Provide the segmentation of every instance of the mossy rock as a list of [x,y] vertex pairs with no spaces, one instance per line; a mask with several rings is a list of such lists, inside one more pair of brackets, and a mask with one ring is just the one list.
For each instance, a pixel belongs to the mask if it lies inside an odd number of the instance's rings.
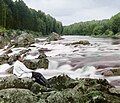
[[24,64],[29,68],[33,70],[38,69],[36,68],[41,68],[48,69],[49,60],[48,60],[46,55],[44,53],[40,53],[39,57],[36,59],[28,60],[24,60]]
[[37,101],[36,95],[31,92],[30,90],[25,89],[21,89],[9,88],[11,89],[6,89],[0,90],[0,103],[36,103]]
[[18,78],[15,76],[10,76],[8,77],[4,77],[0,78],[0,90],[10,88],[19,88],[26,89],[30,89],[31,87],[34,83],[34,81],[32,79],[28,78],[21,78],[23,79]]
[[20,35],[15,39],[14,43],[15,42],[14,44],[18,47],[23,47],[28,46],[33,43],[35,43],[35,40],[32,34],[24,33]]
[[[75,81],[66,75],[61,75],[63,76],[60,75],[58,76],[56,76],[48,80],[51,85],[54,89],[61,90],[68,88],[75,87],[76,84],[77,86],[76,82],[75,85],[73,82]],[[72,85],[72,83],[73,83],[73,84]]]

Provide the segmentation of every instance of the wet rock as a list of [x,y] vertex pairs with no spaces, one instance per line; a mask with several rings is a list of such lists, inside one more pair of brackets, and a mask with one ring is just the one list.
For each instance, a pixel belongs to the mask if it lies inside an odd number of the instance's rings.
[[29,68],[33,70],[38,69],[36,68],[41,68],[48,69],[48,66],[49,62],[46,55],[45,55],[42,51],[39,55],[38,59],[26,60],[24,60],[24,64]]
[[107,76],[113,76],[114,75],[112,71],[110,70],[106,70],[102,72],[102,75],[109,77]]
[[74,82],[75,81],[66,75],[61,76],[60,74],[60,76],[56,76],[48,80],[49,81],[49,85],[50,83],[52,87],[58,90],[62,90],[68,88],[74,87],[74,86],[78,83]]
[[52,51],[50,49],[46,48],[42,48],[37,51],[41,52],[45,52]]
[[17,60],[17,54],[13,55],[11,55],[8,60],[8,62],[11,66],[13,63],[14,62]]
[[71,43],[71,45],[81,44],[85,45],[89,45],[91,43],[89,41],[85,40],[79,40],[81,41]]
[[0,103],[36,103],[37,102],[37,98],[36,97],[30,90],[24,89],[18,89],[12,88],[10,89],[6,89],[0,90]]
[[114,76],[120,76],[120,68],[116,69],[111,69],[112,73],[113,71]]
[[115,87],[117,88],[110,88],[109,91],[110,93],[120,95],[120,87]]
[[51,33],[49,37],[46,39],[48,42],[52,41],[56,41],[61,39],[61,36],[58,34],[54,32],[52,33]]
[[35,42],[33,35],[25,33],[24,33],[19,36],[17,38],[14,42],[15,45],[19,47],[22,47],[27,46]]
[[27,67],[28,68],[34,70],[38,68],[38,61],[40,60],[36,59],[31,59],[33,60],[24,60],[23,62]]
[[38,65],[39,63],[39,68],[43,68],[48,69],[49,59],[48,61],[47,57],[44,52],[40,52],[38,59],[39,59]]
[[9,56],[5,54],[4,55],[0,55],[0,65],[6,63],[7,63],[7,62],[9,58]]
[[10,77],[6,77],[0,78],[0,90],[10,88],[19,88],[26,89],[30,89],[34,82],[32,79],[26,78],[21,78],[23,79],[18,78],[15,76],[8,76]]
[[5,71],[7,72],[5,73],[9,74],[13,74],[13,71],[14,67],[13,66]]
[[120,39],[116,39],[118,40],[114,40],[112,43],[113,45],[117,45],[120,44]]

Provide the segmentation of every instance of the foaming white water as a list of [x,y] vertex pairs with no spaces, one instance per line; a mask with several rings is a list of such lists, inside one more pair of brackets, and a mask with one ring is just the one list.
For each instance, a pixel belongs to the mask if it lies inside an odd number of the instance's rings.
[[65,71],[69,71],[73,68],[68,64],[64,64],[66,65],[63,65],[57,68],[57,70]]
[[57,69],[58,65],[58,62],[53,60],[49,60],[49,62],[48,69],[51,70]]
[[72,67],[68,65],[64,65],[56,69],[46,69],[48,70],[42,69],[37,69],[36,72],[40,72],[41,73],[48,79],[55,76],[61,75],[65,74],[63,75],[68,75],[69,77],[74,79],[79,78],[94,78],[98,79],[99,78],[103,78],[103,76],[94,74],[96,73],[96,71],[95,67],[91,66],[86,66],[75,71],[71,71]]
[[0,74],[3,73],[5,73],[7,69],[11,68],[12,66],[8,64],[3,64],[1,65],[0,66]]

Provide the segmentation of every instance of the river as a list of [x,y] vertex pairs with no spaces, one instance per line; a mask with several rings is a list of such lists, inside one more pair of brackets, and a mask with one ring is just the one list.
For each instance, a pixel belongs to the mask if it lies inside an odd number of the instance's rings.
[[[112,76],[106,77],[100,74],[102,73],[98,72],[100,70],[108,70],[120,67],[120,47],[119,40],[112,39],[108,38],[96,38],[88,36],[62,36],[63,39],[57,41],[53,41],[49,43],[44,40],[47,38],[36,38],[39,42],[36,43],[31,45],[31,47],[28,47],[27,49],[30,48],[32,53],[36,52],[39,49],[46,49],[45,54],[46,54],[49,61],[49,66],[47,70],[42,69],[38,69],[35,71],[40,72],[47,78],[51,78],[51,77],[64,74],[69,76],[74,79],[77,78],[105,78],[110,82],[113,80],[120,79],[120,76]],[[68,45],[71,43],[76,42],[81,40],[86,40],[90,42],[90,45],[81,45],[83,44],[75,45]],[[8,55],[11,55],[19,52],[19,50],[21,50],[26,49],[26,48],[13,48],[13,53]],[[27,59],[35,59],[37,56],[28,55],[26,58]]]

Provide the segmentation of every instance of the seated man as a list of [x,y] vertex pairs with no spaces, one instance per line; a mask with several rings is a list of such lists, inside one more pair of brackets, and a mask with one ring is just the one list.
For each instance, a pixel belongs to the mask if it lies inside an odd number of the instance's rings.
[[13,75],[14,73],[18,78],[22,78],[26,77],[33,78],[36,80],[34,81],[44,86],[49,86],[48,83],[48,82],[43,76],[41,73],[34,72],[34,71],[27,68],[22,62],[24,57],[19,55],[18,55],[16,59],[18,60],[14,63]]

